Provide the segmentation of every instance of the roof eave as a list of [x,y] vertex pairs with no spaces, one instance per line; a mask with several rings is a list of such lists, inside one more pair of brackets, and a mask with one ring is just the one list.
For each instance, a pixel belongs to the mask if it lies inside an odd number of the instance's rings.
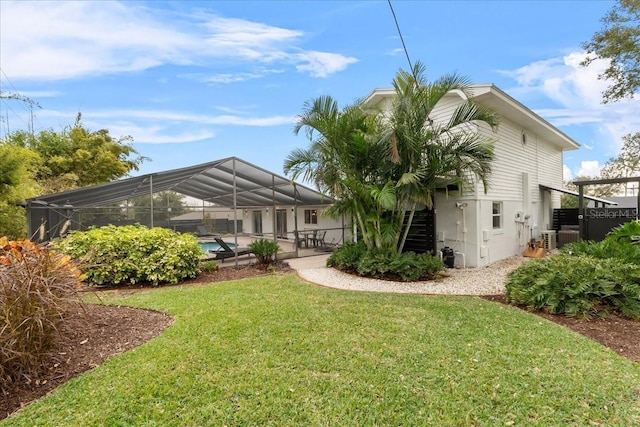
[[[473,95],[475,101],[494,110],[501,116],[544,138],[557,147],[564,151],[568,150],[572,150],[580,148],[580,144],[524,105],[493,84],[474,84],[469,86],[470,90]],[[364,100],[365,103],[374,107],[378,105],[385,99],[395,97],[395,90],[391,88],[376,88]]]

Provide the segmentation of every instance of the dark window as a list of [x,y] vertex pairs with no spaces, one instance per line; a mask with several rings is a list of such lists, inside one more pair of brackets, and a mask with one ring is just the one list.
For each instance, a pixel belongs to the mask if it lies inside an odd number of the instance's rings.
[[317,224],[317,210],[315,209],[308,209],[304,211],[304,218],[305,224]]

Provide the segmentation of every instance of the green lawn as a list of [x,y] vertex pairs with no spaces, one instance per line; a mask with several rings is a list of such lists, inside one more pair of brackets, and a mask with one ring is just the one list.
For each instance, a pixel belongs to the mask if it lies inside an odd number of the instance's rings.
[[257,278],[198,287],[174,287],[142,292],[109,302],[163,310],[174,315],[177,321],[158,338],[115,358],[69,382],[0,425],[23,426],[264,426],[481,426],[486,425],[627,426],[640,424],[640,367],[592,341],[531,314],[473,297],[398,295],[349,292],[316,287],[303,283],[294,275]]

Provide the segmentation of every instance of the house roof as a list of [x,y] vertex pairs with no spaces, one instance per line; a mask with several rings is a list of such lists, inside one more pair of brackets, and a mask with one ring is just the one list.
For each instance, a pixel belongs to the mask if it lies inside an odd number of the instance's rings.
[[607,198],[613,202],[617,203],[617,206],[621,208],[637,208],[638,206],[638,197],[634,196],[616,196],[612,197]]
[[[549,186],[548,185],[538,184],[541,189],[556,191],[567,194],[579,197],[579,193],[565,188]],[[592,196],[587,195],[583,195],[583,198],[596,202],[601,203],[608,205],[618,205],[618,201],[604,199]]]
[[235,157],[223,159],[178,169],[148,174],[78,189],[38,197],[27,200],[27,205],[70,205],[75,208],[103,206],[128,199],[162,191],[172,191],[223,206],[232,207],[245,207],[281,205],[285,206],[302,205],[325,205],[333,202],[329,197],[309,188]]
[[[528,130],[555,145],[562,150],[568,150],[577,149],[581,146],[574,140],[508,94],[492,84],[476,84],[470,86],[474,101],[497,112],[500,116]],[[377,105],[384,99],[395,96],[395,89],[385,88],[383,89],[374,89],[369,96],[365,98],[365,102],[373,105]],[[462,92],[458,93],[462,96]]]

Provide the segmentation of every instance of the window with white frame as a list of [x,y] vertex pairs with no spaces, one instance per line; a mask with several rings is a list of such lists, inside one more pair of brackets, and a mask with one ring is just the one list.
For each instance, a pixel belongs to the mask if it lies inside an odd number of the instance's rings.
[[493,229],[501,229],[503,225],[503,206],[502,202],[492,202],[492,219]]
[[317,210],[315,209],[306,209],[304,212],[304,218],[305,224],[317,224]]

